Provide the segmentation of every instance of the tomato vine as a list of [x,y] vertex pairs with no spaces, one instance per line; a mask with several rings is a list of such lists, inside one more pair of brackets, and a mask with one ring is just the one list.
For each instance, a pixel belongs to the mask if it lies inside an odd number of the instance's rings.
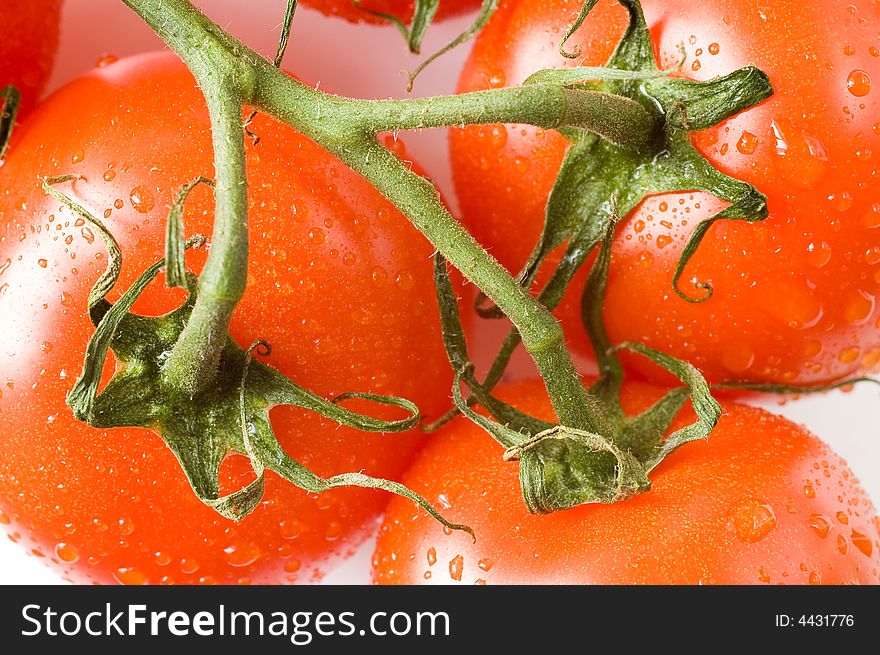
[[[211,251],[198,279],[183,276],[182,226],[172,210],[167,252],[176,283],[189,281],[190,300],[161,325],[139,333],[149,343],[138,349],[117,328],[125,320],[133,334],[145,320],[126,313],[139,292],[136,284],[112,310],[102,298],[116,280],[109,271],[92,301],[99,345],[89,350],[94,359],[111,347],[120,359],[138,360],[141,365],[127,368],[96,396],[100,365],[89,361],[70,401],[81,417],[93,423],[102,414],[105,425],[160,425],[163,436],[176,453],[201,498],[232,517],[240,517],[260,498],[260,479],[231,499],[217,498],[216,473],[219,452],[205,453],[201,434],[220,424],[238,424],[242,429],[209,446],[248,455],[258,476],[268,467],[301,487],[315,492],[341,484],[376,486],[412,498],[445,523],[427,502],[401,485],[350,474],[322,480],[283,454],[272,437],[265,406],[294,403],[366,429],[393,429],[397,426],[348,415],[252,359],[253,349],[242,350],[228,337],[229,322],[246,286],[248,259],[248,212],[243,110],[249,106],[283,121],[354,169],[391,201],[438,250],[436,272],[447,350],[457,375],[454,393],[459,408],[508,447],[508,458],[520,461],[522,487],[530,510],[545,513],[588,502],[613,502],[649,488],[648,472],[677,446],[709,434],[721,413],[700,373],[686,363],[637,344],[620,344],[666,367],[685,384],[638,417],[625,417],[618,400],[622,371],[602,326],[601,309],[618,201],[627,208],[655,188],[699,185],[734,203],[697,229],[679,264],[679,275],[711,222],[722,219],[756,221],[766,216],[764,197],[756,188],[716,172],[689,144],[688,134],[716,123],[765,99],[773,92],[766,76],[750,67],[704,84],[671,77],[656,65],[639,1],[619,0],[630,13],[630,25],[607,67],[539,71],[522,86],[434,98],[370,101],[335,96],[310,87],[278,69],[296,3],[288,2],[279,54],[271,63],[229,35],[185,0],[124,0],[187,64],[204,94],[211,118],[214,152],[216,209]],[[561,132],[574,143],[550,204],[546,229],[526,270],[515,279],[450,215],[432,183],[411,170],[378,141],[379,132],[502,122],[529,124]],[[446,259],[474,283],[515,327],[488,379],[481,383],[474,378],[445,275]],[[589,390],[583,386],[563,339],[561,327],[549,313],[571,274],[601,242],[585,304],[585,319],[600,358],[603,378]],[[535,420],[493,399],[490,392],[519,340],[536,362],[559,424]],[[529,283],[545,253],[569,240],[568,268],[537,299],[528,292]],[[609,184],[597,194],[578,195],[574,190],[595,168],[575,164],[587,153],[603,155],[595,160],[608,168]],[[137,416],[113,417],[121,388],[144,392]],[[698,421],[663,439],[674,414],[690,398]],[[473,414],[459,387],[462,381],[499,422]],[[406,401],[365,396],[409,409]],[[580,22],[596,2],[585,2]],[[144,350],[152,354],[150,366],[141,361]],[[190,416],[183,426],[168,417]]]

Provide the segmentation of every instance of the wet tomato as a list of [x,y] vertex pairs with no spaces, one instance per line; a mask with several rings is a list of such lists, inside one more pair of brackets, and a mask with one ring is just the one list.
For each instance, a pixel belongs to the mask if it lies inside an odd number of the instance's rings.
[[[502,462],[502,449],[474,424],[459,418],[433,437],[404,478],[404,482],[442,508],[450,519],[470,525],[475,530],[476,543],[466,535],[445,532],[443,527],[417,511],[411,502],[395,499],[390,504],[374,555],[374,580],[382,584],[873,584],[880,582],[880,523],[870,501],[843,461],[813,435],[789,421],[754,408],[731,403],[709,439],[684,445],[653,470],[651,491],[614,505],[586,505],[548,515],[529,514],[522,499],[516,463]],[[500,396],[526,412],[547,419],[553,416],[540,381],[528,380],[499,389]],[[643,411],[661,396],[664,390],[638,383],[625,386],[622,401],[627,412]],[[686,411],[672,428],[694,420]]]
[[[141,429],[96,429],[75,421],[64,400],[81,368],[85,345],[93,329],[85,311],[88,291],[106,265],[106,251],[90,226],[41,191],[39,176],[73,173],[80,178],[59,188],[105,221],[124,253],[120,290],[163,254],[166,214],[179,186],[198,175],[213,176],[210,128],[204,101],[187,69],[169,52],[124,59],[92,71],[55,93],[24,122],[4,168],[0,212],[0,517],[11,537],[76,581],[139,583],[220,583],[310,580],[335,556],[348,554],[387,502],[385,493],[344,488],[314,497],[270,474],[263,503],[241,523],[230,522],[199,503],[169,449],[154,433]],[[268,363],[309,389],[329,397],[349,390],[407,396],[429,416],[444,409],[451,380],[439,332],[429,245],[372,186],[317,145],[262,114],[249,128],[262,139],[248,146],[251,254],[247,292],[234,317],[230,333],[243,346],[262,338],[274,346]],[[393,478],[403,470],[420,440],[418,434],[380,435],[345,428],[305,411],[284,406],[270,415],[279,440],[292,456],[322,475],[352,471]],[[186,233],[211,234],[214,201],[207,187],[198,187],[186,202]],[[135,311],[156,316],[178,306],[184,297],[156,282],[136,304]],[[233,457],[223,464],[223,491],[230,492],[248,481],[244,458]],[[204,253],[188,254],[189,267],[200,270]]]
[[[618,231],[608,287],[606,318],[613,341],[637,340],[695,363],[711,380],[738,379],[806,384],[822,383],[876,367],[880,359],[880,310],[876,301],[880,288],[880,166],[880,52],[876,38],[880,20],[880,7],[871,1],[801,3],[796,0],[748,1],[644,0],[643,5],[661,67],[676,67],[682,43],[688,55],[680,75],[703,81],[751,64],[768,73],[776,94],[761,105],[693,137],[694,146],[722,171],[755,185],[768,196],[770,217],[757,225],[720,221],[714,225],[683,275],[683,291],[700,297],[691,279],[711,282],[715,296],[703,304],[689,304],[672,292],[672,274],[684,244],[696,224],[722,208],[717,200],[703,193],[678,193],[649,198],[634,210]],[[557,133],[521,126],[483,126],[454,130],[451,139],[455,181],[465,224],[510,270],[520,270],[540,233],[546,201],[568,143]],[[615,0],[602,0],[566,47],[583,49],[580,59],[566,60],[558,54],[559,41],[582,4],[574,0],[505,1],[478,39],[460,80],[460,91],[517,85],[538,68],[604,64],[626,25],[626,11]],[[587,352],[589,346],[579,320],[579,300],[586,273],[580,274],[559,310],[573,346]],[[652,376],[647,363],[629,361]]]

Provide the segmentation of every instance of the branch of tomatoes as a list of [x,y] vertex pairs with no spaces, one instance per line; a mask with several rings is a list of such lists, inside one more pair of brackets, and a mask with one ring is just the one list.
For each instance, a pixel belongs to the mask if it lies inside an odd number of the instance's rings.
[[[250,105],[285,122],[365,177],[421,231],[437,250],[481,290],[513,324],[515,332],[508,345],[521,340],[541,373],[559,425],[541,424],[494,401],[489,393],[505,363],[503,359],[482,385],[473,377],[462,340],[446,331],[447,348],[459,379],[502,423],[484,422],[490,433],[510,448],[509,457],[520,461],[524,495],[532,511],[548,512],[587,502],[613,502],[648,488],[647,472],[678,445],[709,434],[721,411],[694,367],[640,345],[627,346],[670,370],[685,383],[687,393],[676,390],[641,416],[625,417],[618,399],[622,370],[605,336],[600,313],[618,199],[626,211],[653,189],[697,185],[734,204],[711,219],[761,220],[766,214],[764,198],[755,188],[720,174],[694,151],[688,133],[712,125],[768,97],[772,91],[765,75],[751,67],[706,84],[673,78],[657,67],[639,2],[620,0],[630,13],[630,25],[607,67],[541,71],[521,87],[426,99],[367,101],[329,95],[297,81],[225,33],[185,0],[125,0],[189,66],[206,97],[212,122],[217,186],[213,245],[191,304],[161,374],[165,382],[191,401],[221,385],[223,364],[231,361],[244,379],[251,353],[242,356],[228,337],[229,322],[247,280],[247,185],[241,110]],[[545,232],[525,270],[515,280],[448,214],[432,183],[409,169],[376,139],[380,131],[500,122],[525,123],[559,131],[574,143],[549,205]],[[590,391],[583,387],[555,319],[549,314],[574,272],[601,241],[603,250],[594,269],[588,324],[605,375]],[[527,290],[544,255],[567,239],[571,253],[566,266],[537,299]],[[699,421],[667,439],[663,438],[673,414],[690,397]],[[585,174],[608,182],[586,196],[580,192]],[[697,230],[679,265],[677,279],[706,230]],[[458,408],[479,421],[455,385]],[[247,438],[237,445],[252,455]],[[596,2],[586,2],[580,21]],[[582,160],[588,155],[597,163],[585,167]]]

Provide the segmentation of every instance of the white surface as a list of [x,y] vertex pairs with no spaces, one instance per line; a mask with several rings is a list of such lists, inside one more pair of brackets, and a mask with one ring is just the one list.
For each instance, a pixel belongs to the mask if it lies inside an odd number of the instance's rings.
[[[340,20],[327,19],[311,11],[299,9],[284,67],[333,91],[361,97],[404,96],[405,77],[400,72],[417,61],[405,54],[400,36],[389,28],[355,28]],[[836,392],[779,405],[773,398],[761,405],[805,425],[845,457],[876,503],[880,500],[880,429],[877,418],[880,407],[880,389],[866,384],[849,393]],[[54,89],[92,66],[100,55],[108,53],[121,56],[164,47],[119,0],[65,0],[59,59],[49,89]],[[201,5],[211,17],[261,52],[273,54],[284,3],[279,0],[248,0],[246,17],[234,17],[242,13],[240,0],[202,0]],[[57,576],[15,544],[0,536],[0,584],[58,584]],[[448,199],[453,200],[446,154],[446,138],[441,130],[406,136],[408,149],[436,181]],[[467,48],[461,48],[436,61],[417,82],[416,93],[424,95],[451,92]],[[323,583],[368,583],[372,540],[368,541],[353,558],[327,575]],[[462,29],[468,21],[460,18],[430,33],[425,49],[429,53],[447,35]]]

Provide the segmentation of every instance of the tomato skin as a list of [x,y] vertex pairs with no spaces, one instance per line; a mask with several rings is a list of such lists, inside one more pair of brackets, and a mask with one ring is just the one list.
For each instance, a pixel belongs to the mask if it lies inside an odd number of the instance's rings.
[[[368,12],[372,11],[394,16],[407,23],[412,19],[415,4],[415,0],[363,0],[358,7],[352,0],[303,0],[302,5],[317,9],[326,15],[340,17],[350,22],[357,23],[363,22],[381,24],[388,22],[383,19]],[[482,0],[441,0],[433,20],[441,20],[463,14],[473,10],[480,6]]]
[[[516,463],[502,462],[503,449],[475,425],[460,418],[434,436],[406,474],[403,481],[442,507],[450,519],[472,526],[476,535],[476,544],[466,535],[450,534],[407,502],[395,498],[389,505],[374,554],[374,580],[381,584],[808,584],[878,583],[880,564],[880,527],[874,507],[841,458],[807,431],[785,419],[754,408],[729,403],[715,431],[706,440],[684,445],[652,472],[652,491],[615,505],[589,505],[549,515],[529,515],[522,499]],[[540,381],[526,380],[499,388],[499,395],[519,408],[547,420],[553,416]],[[633,382],[624,388],[623,405],[629,414],[644,410],[662,395],[663,389]],[[674,428],[694,420],[688,408],[677,419]]]
[[[207,108],[191,76],[170,52],[125,59],[83,76],[52,96],[25,121],[6,163],[0,207],[0,428],[0,520],[16,541],[51,560],[73,581],[175,583],[312,580],[333,556],[348,554],[388,501],[385,493],[341,488],[315,498],[269,473],[264,502],[240,524],[223,519],[198,501],[162,439],[145,429],[95,429],[75,421],[63,401],[81,367],[86,343],[93,330],[85,312],[88,291],[106,264],[105,250],[92,231],[39,189],[38,176],[74,173],[82,178],[59,187],[104,220],[123,248],[122,290],[141,272],[163,255],[167,211],[180,185],[200,174],[214,177]],[[440,336],[429,246],[401,214],[363,179],[311,141],[261,114],[250,128],[262,138],[257,146],[248,143],[251,251],[248,289],[231,325],[232,336],[244,346],[259,338],[271,342],[274,352],[264,360],[314,392],[330,397],[349,390],[405,395],[434,417],[447,407],[451,376]],[[421,438],[417,432],[401,435],[370,434],[342,427],[303,410],[286,407],[272,410],[272,422],[281,443],[293,457],[323,475],[352,471],[393,478],[405,468]],[[197,187],[186,204],[185,232],[211,234],[214,201],[208,188]],[[155,316],[178,306],[185,296],[156,282],[138,302],[134,311]],[[235,458],[223,472],[225,492],[233,491],[250,479],[242,458]],[[204,252],[189,253],[188,267],[201,270]],[[356,409],[383,416],[373,405],[356,405]]]
[[14,84],[22,94],[20,112],[25,113],[35,103],[43,89],[51,70],[58,43],[61,0],[30,0],[26,2],[0,2],[0,24],[3,30],[3,37],[0,41],[0,90],[8,84]]
[[[695,2],[682,0],[644,0],[645,12],[662,68],[675,66],[681,42],[689,55],[681,74],[702,81],[754,64],[769,74],[776,94],[764,103],[692,138],[697,149],[722,171],[755,185],[768,196],[770,218],[756,226],[721,220],[712,228],[682,278],[682,288],[694,297],[702,295],[689,280],[711,281],[715,297],[702,304],[688,304],[672,291],[672,274],[684,244],[696,224],[723,206],[704,193],[668,194],[648,199],[621,224],[615,244],[606,303],[606,319],[612,341],[640,341],[695,363],[711,380],[742,379],[782,383],[818,384],[876,368],[880,355],[877,296],[880,290],[880,205],[877,201],[880,151],[880,53],[876,43],[880,6],[874,1],[801,3],[796,0]],[[522,126],[487,126],[451,132],[453,171],[464,224],[511,270],[520,270],[540,233],[545,204],[567,144],[558,134]],[[557,54],[558,42],[582,3],[562,0],[506,1],[477,40],[460,80],[459,91],[518,84],[535,70],[552,66],[603,65],[626,25],[626,12],[614,0],[603,0],[566,47],[582,46],[583,58],[569,61]],[[589,348],[580,320],[579,300],[586,275],[585,269],[576,279],[559,311],[573,347],[585,353]],[[666,379],[644,360],[629,359],[627,364],[654,379]]]

